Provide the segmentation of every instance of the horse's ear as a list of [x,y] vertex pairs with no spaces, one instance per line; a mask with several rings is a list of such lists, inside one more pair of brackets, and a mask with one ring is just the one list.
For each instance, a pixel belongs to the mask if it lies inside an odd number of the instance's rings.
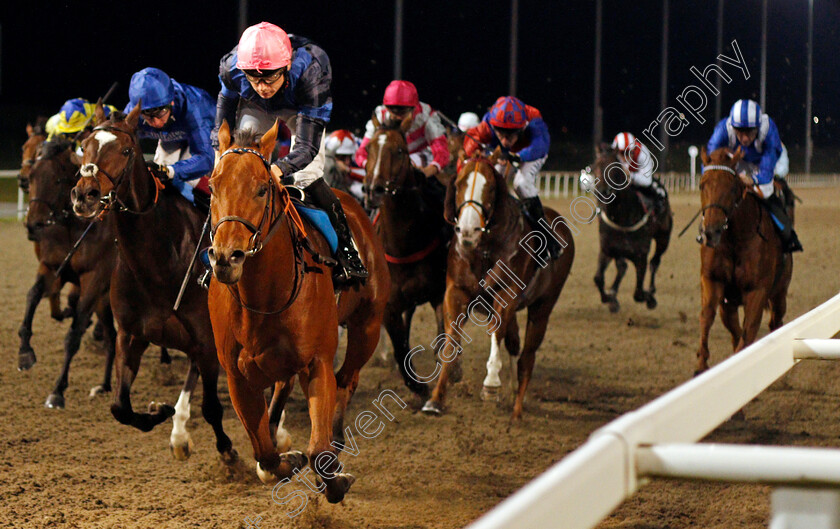
[[97,101],[94,112],[94,126],[104,122],[106,118],[104,108],[101,99]]
[[70,156],[70,160],[73,165],[79,168],[82,164],[82,159],[76,152],[72,151],[71,150]]
[[491,165],[495,166],[502,153],[501,151],[501,147],[497,146],[496,148],[490,156],[489,161]]
[[141,101],[138,101],[137,105],[132,109],[126,117],[125,120],[128,125],[132,130],[136,129],[139,122],[140,111],[141,105]]
[[711,165],[711,160],[708,152],[706,146],[702,146],[700,156],[701,154],[701,160],[704,166],[705,165]]
[[374,130],[378,129],[382,126],[376,115],[376,112],[374,112],[371,118],[371,122],[374,128]]
[[403,119],[400,125],[400,131],[405,135],[408,131],[413,121],[413,115],[410,115]]
[[456,189],[455,184],[457,180],[457,175],[451,178],[448,183],[444,203],[444,210],[443,215],[446,222],[450,224],[455,224],[455,213]]
[[26,128],[27,136],[30,137],[34,134],[34,128],[31,123],[27,123]]
[[734,153],[733,152],[732,161],[732,167],[736,166],[739,161],[743,158],[744,153],[742,150],[740,144]]
[[223,152],[227,151],[230,146],[231,138],[230,132],[230,128],[227,120],[223,118],[223,121],[218,132],[219,148],[219,152]]
[[279,128],[279,121],[276,119],[273,126],[261,137],[259,144],[259,149],[261,153],[266,159],[270,159],[271,155],[274,150]]

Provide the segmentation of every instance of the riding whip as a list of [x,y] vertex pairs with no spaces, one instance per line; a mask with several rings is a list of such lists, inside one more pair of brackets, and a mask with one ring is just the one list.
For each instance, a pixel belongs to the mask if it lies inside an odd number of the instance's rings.
[[211,216],[208,211],[207,217],[204,224],[199,238],[197,242],[195,251],[189,265],[183,281],[182,282],[176,301],[173,307],[173,311],[177,311],[179,307],[188,282],[196,259],[201,247],[201,243],[209,225]]
[[[119,83],[115,81],[106,93],[101,99],[101,103],[104,105],[108,99],[112,94],[117,87]],[[80,136],[85,130],[88,124],[93,118],[95,116],[90,116],[86,122],[83,128],[74,136],[73,141],[74,145],[78,140]]]
[[81,243],[95,223],[95,221],[91,221],[80,237],[76,242],[59,267],[55,272],[55,276],[59,277],[61,273],[72,257],[78,249]]
[[679,239],[695,221],[698,217],[703,211],[701,208],[694,216],[678,235]]

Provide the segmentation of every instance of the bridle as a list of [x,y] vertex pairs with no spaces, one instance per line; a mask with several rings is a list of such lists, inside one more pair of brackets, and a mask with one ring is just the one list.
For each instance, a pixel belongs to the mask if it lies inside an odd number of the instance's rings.
[[[241,224],[253,234],[249,239],[249,247],[246,251],[247,256],[253,256],[259,252],[275,232],[284,211],[275,217],[275,187],[271,179],[270,166],[269,161],[257,150],[241,147],[229,149],[220,155],[219,160],[230,154],[252,154],[258,156],[263,164],[268,174],[269,191],[259,224],[255,225],[244,217],[233,215],[223,217],[211,227],[210,238],[212,243],[219,226],[226,222],[233,222]],[[268,225],[268,230],[264,238],[262,237],[264,226]],[[289,204],[288,192],[286,192],[286,203]]]
[[[30,198],[28,207],[31,208],[33,203],[40,203],[45,205],[48,209],[50,213],[48,219],[39,224],[43,226],[50,226],[58,224],[66,224],[69,219],[73,218],[72,210],[70,205],[66,205],[58,211],[56,206],[46,199],[36,197],[34,198]],[[63,176],[55,179],[52,183],[59,185],[71,182],[69,178]],[[33,158],[32,162],[34,166],[35,160]],[[29,178],[31,181],[31,172]]]
[[[703,206],[700,211],[702,217],[699,228],[702,234],[704,231],[713,233],[720,232],[728,229],[729,225],[729,218],[741,204],[743,196],[738,196],[732,206],[728,207],[718,203],[713,203]],[[705,212],[713,208],[718,209],[722,211],[724,215],[724,222],[719,226],[714,227],[714,229],[704,229],[705,216]],[[703,168],[704,175],[709,171],[724,171],[734,176],[737,182],[738,175],[734,169],[726,165],[708,165]],[[705,183],[701,178],[700,187],[701,191]]]
[[[489,232],[494,219],[495,209],[486,207],[482,202],[472,199],[468,199],[459,203],[455,209],[455,219],[459,218],[462,210],[465,206],[470,206],[478,210],[482,223],[482,227],[478,229],[483,233]],[[475,162],[477,164],[482,162],[490,166],[490,161],[482,157],[474,157],[464,160],[464,166],[471,162]],[[459,231],[457,224],[454,230]]]
[[122,185],[124,179],[132,169],[136,158],[136,142],[133,134],[116,127],[105,125],[100,125],[92,129],[92,133],[99,131],[105,131],[111,133],[119,133],[129,137],[131,144],[130,153],[125,165],[119,175],[115,178],[98,164],[96,173],[88,175],[79,172],[82,178],[93,178],[96,174],[100,172],[106,176],[112,185],[111,191],[106,195],[100,198],[100,202],[103,206],[105,212],[112,209],[115,202],[118,206],[117,211],[135,214],[145,214],[153,210],[156,206],[160,190],[163,186],[153,174],[152,176],[156,190],[155,198],[151,205],[145,208],[138,210],[131,209],[119,196],[117,192],[118,188]]
[[[409,186],[397,184],[388,177],[383,185],[374,187],[363,184],[362,189],[366,196],[371,191],[380,188],[388,195],[393,196],[415,192],[420,188],[416,184]],[[411,171],[410,155],[406,145],[403,160],[410,162],[404,165],[406,169],[392,176],[398,176],[401,174],[409,175]],[[377,130],[372,139],[377,137],[381,133],[395,129],[388,129],[386,128]],[[381,148],[380,151],[376,156],[381,156]],[[373,143],[372,140],[369,145]]]

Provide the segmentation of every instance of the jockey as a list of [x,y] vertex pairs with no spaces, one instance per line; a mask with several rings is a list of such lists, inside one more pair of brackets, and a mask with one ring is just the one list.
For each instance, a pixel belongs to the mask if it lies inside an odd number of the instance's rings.
[[[46,141],[55,141],[58,135],[64,135],[75,134],[85,129],[94,119],[95,104],[91,104],[88,100],[81,98],[76,98],[65,101],[60,111],[49,118],[45,126],[45,130],[48,136]],[[112,111],[117,111],[116,107],[109,105],[103,105],[106,117],[109,117]]]
[[210,142],[210,136],[213,126],[215,111],[212,98],[205,90],[188,85],[179,83],[158,68],[148,67],[135,73],[131,79],[129,89],[129,102],[125,109],[127,114],[139,103],[142,118],[137,128],[137,137],[157,139],[158,143],[153,161],[147,164],[154,175],[163,181],[171,180],[173,185],[186,199],[204,209],[209,208],[209,192],[207,175],[213,170],[214,155]]
[[216,121],[213,136],[214,147],[218,148],[218,131],[224,119],[239,129],[251,128],[262,134],[270,129],[277,119],[286,124],[293,133],[290,153],[272,162],[271,171],[278,178],[293,177],[295,185],[306,190],[307,195],[327,213],[339,239],[337,256],[344,280],[364,280],[368,274],[352,241],[352,235],[339,200],[323,179],[325,161],[324,130],[330,119],[333,104],[330,89],[332,74],[329,58],[323,49],[306,38],[294,35],[290,36],[278,26],[265,22],[247,28],[243,33],[238,45],[220,60],[220,73],[221,89],[217,102]]
[[[538,175],[547,158],[550,142],[548,129],[538,109],[524,104],[521,100],[512,96],[505,96],[498,99],[483,118],[481,123],[467,131],[464,141],[465,154],[468,158],[481,151],[484,143],[490,150],[500,145],[504,157],[511,163],[516,165],[513,183],[514,189],[522,202],[525,214],[532,225],[546,236],[549,259],[557,259],[562,251],[560,245],[548,227],[537,221],[544,218],[544,210],[539,197],[537,183]],[[505,166],[497,166],[497,170],[504,172]]]
[[365,196],[362,189],[365,175],[364,168],[359,168],[353,159],[360,142],[349,130],[337,130],[330,134],[325,143],[326,155],[324,173],[324,178],[331,187],[345,191],[361,202]]
[[646,146],[641,143],[632,133],[622,132],[616,135],[611,145],[612,149],[617,151],[617,157],[629,176],[631,182],[640,193],[652,203],[654,212],[664,211],[667,194],[665,190],[654,176],[656,166],[655,159]]
[[736,169],[740,176],[752,179],[756,194],[764,199],[779,231],[784,252],[802,251],[802,247],[794,230],[789,216],[781,199],[774,191],[774,171],[782,152],[782,146],[777,126],[767,114],[763,114],[759,105],[755,101],[744,99],[736,101],[732,108],[729,117],[722,120],[716,126],[707,146],[707,153],[723,147],[733,150],[740,146],[744,157]]
[[[443,125],[437,112],[426,103],[420,102],[416,88],[410,81],[393,80],[386,88],[382,105],[375,107],[374,114],[381,123],[398,122],[412,115],[412,122],[405,135],[412,163],[428,177],[435,176],[448,165],[450,157],[446,135],[446,129]],[[356,152],[355,160],[359,167],[365,167],[368,155],[367,148],[375,132],[373,123],[370,119],[366,125],[365,137]]]

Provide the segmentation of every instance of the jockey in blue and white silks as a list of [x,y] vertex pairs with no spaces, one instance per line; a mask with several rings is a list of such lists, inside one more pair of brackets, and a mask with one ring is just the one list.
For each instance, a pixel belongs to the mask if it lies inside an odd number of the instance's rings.
[[170,179],[177,190],[192,203],[197,197],[206,205],[209,192],[205,177],[213,170],[214,152],[210,143],[210,135],[213,128],[215,116],[215,105],[211,96],[202,89],[177,82],[159,69],[150,67],[136,72],[132,77],[129,89],[130,102],[125,109],[126,114],[139,103],[141,104],[141,120],[137,128],[137,138],[158,139],[158,144],[151,169],[160,179]]
[[718,123],[707,145],[707,153],[725,146],[734,152],[740,145],[743,157],[737,168],[738,174],[753,178],[755,193],[765,200],[780,233],[785,251],[801,251],[802,249],[781,199],[774,191],[774,172],[782,152],[782,144],[776,124],[768,115],[763,113],[758,103],[747,99],[740,99],[732,107],[729,116]]

